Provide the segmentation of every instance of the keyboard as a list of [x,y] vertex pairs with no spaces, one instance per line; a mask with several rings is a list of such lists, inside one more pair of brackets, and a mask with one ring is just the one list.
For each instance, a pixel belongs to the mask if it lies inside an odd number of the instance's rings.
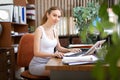
[[89,48],[80,49],[82,50],[82,52],[78,52],[74,53],[75,52],[69,52],[64,54],[65,57],[72,57],[79,56],[86,53],[88,49]]

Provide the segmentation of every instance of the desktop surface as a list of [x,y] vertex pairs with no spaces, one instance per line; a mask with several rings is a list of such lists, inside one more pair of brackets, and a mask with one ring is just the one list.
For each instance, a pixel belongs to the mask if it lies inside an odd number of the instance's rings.
[[47,64],[46,65],[46,70],[65,70],[76,71],[80,70],[81,71],[91,71],[95,65],[93,64],[89,64],[75,65],[71,65],[73,66],[66,65],[62,63],[62,59],[55,58],[51,58]]
[[50,70],[51,71],[50,74],[50,80],[93,80],[92,75],[91,77],[91,72],[95,65],[93,64],[89,64],[75,65],[69,66],[71,65],[66,65],[62,63],[62,59],[55,58],[51,58],[46,65],[46,70]]

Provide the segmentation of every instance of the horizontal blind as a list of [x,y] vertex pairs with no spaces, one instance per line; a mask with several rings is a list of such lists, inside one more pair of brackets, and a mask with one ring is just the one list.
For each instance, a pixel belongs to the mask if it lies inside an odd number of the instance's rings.
[[86,3],[90,1],[91,3],[92,1],[96,2],[96,0],[35,0],[36,8],[36,13],[37,11],[36,15],[36,19],[37,23],[36,21],[36,26],[39,26],[42,18],[46,10],[52,6],[56,6],[60,7],[63,11],[63,17],[62,17],[60,22],[56,25],[56,27],[59,31],[59,35],[67,35],[76,34],[77,32],[75,28],[75,24],[73,20],[74,20],[73,17],[72,12],[73,14],[73,8],[79,6],[86,6]]

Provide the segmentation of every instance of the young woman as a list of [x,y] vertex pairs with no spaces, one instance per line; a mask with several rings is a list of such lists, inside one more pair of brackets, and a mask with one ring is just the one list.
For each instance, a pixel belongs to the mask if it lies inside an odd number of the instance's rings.
[[29,65],[29,72],[34,75],[42,75],[49,76],[50,72],[51,71],[45,70],[45,66],[49,59],[53,57],[55,57],[62,58],[65,53],[68,52],[72,51],[73,53],[74,51],[77,52],[82,50],[74,48],[73,49],[69,49],[65,48],[60,45],[57,32],[55,28],[54,27],[54,26],[60,19],[62,13],[60,8],[56,7],[50,7],[52,8],[48,9],[43,17],[42,21],[41,26],[37,27],[36,31],[34,33],[34,56]]

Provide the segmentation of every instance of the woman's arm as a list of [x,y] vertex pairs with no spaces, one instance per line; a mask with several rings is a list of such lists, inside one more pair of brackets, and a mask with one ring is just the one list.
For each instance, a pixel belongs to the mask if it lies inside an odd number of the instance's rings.
[[59,38],[57,32],[56,32],[57,44],[56,49],[61,52],[65,53],[68,52],[80,52],[81,50],[82,49],[74,48],[68,48],[62,47],[59,41]]

